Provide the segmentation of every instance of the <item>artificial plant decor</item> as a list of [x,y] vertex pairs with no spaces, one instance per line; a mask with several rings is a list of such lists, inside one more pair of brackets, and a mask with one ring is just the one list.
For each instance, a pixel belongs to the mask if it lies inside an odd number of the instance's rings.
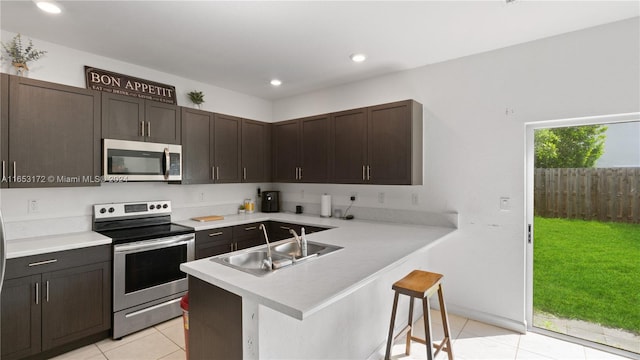
[[24,48],[22,41],[21,34],[17,34],[10,42],[6,43],[2,42],[2,47],[5,54],[6,52],[6,57],[10,58],[12,64],[17,71],[18,75],[22,75],[24,71],[28,71],[29,69],[27,65],[28,62],[37,60],[48,52],[47,51],[37,50],[34,47],[31,39],[29,39],[28,47]]
[[199,107],[204,101],[204,97],[203,92],[199,91],[192,91],[187,94],[192,102]]

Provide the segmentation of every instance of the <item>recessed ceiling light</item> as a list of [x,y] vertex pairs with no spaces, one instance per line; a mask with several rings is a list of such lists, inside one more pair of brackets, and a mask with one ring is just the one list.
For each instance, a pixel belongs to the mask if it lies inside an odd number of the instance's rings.
[[366,55],[362,54],[352,54],[350,57],[353,62],[358,62],[356,63],[362,62],[366,60]]
[[277,79],[272,79],[270,82],[271,85],[276,86],[280,86],[282,83],[282,81]]
[[36,1],[36,5],[42,10],[46,12],[54,14],[58,14],[61,13],[61,9],[56,3],[49,1]]

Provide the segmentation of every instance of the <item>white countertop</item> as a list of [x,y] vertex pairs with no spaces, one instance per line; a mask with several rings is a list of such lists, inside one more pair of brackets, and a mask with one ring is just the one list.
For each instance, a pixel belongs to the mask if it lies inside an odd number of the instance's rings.
[[353,220],[349,221],[283,213],[257,213],[227,217],[223,220],[203,223],[189,220],[176,222],[182,225],[189,226],[199,230],[270,220],[328,227],[332,229],[307,235],[308,240],[342,246],[344,249],[304,262],[278,270],[261,277],[246,273],[211,261],[207,258],[181,264],[181,270],[204,281],[293,317],[301,320],[354,292],[390,269],[400,264],[417,251],[426,250],[456,230],[452,228],[382,223]]
[[71,250],[86,247],[108,244],[112,243],[112,239],[92,231],[73,233],[43,236],[10,240],[7,241],[7,259],[16,258],[60,251]]

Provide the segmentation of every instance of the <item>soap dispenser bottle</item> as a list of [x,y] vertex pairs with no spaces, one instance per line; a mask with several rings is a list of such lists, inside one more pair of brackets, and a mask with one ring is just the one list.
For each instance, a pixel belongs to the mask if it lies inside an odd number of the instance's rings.
[[307,245],[307,241],[305,233],[305,229],[303,226],[301,229],[301,245],[302,243],[301,249],[302,257],[306,257],[308,255],[307,252],[308,252]]

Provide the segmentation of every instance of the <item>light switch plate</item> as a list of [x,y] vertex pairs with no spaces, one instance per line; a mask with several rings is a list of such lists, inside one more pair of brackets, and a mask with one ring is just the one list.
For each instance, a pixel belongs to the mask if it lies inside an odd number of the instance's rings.
[[510,198],[508,197],[501,197],[499,206],[500,210],[505,211],[509,211],[511,208]]

